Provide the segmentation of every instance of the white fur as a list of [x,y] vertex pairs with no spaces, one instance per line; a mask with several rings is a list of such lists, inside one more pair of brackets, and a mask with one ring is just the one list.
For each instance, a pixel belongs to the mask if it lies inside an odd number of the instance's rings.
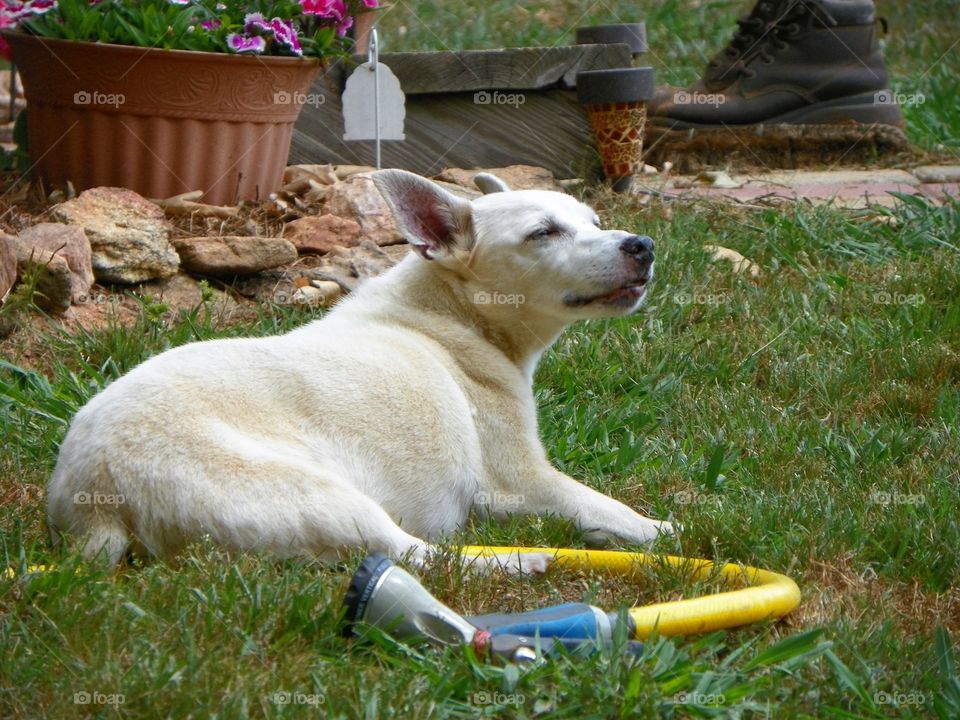
[[[497,192],[468,203],[409,173],[385,171],[374,178],[412,243],[429,261],[413,253],[386,274],[363,285],[325,317],[282,336],[200,342],[167,351],[147,361],[99,393],[74,417],[49,486],[50,531],[77,537],[88,557],[102,553],[115,564],[127,551],[165,557],[205,535],[228,548],[323,558],[360,546],[422,560],[432,540],[461,526],[474,509],[505,513],[554,513],[573,519],[589,532],[642,543],[671,528],[573,480],[549,465],[539,439],[531,380],[538,358],[566,325],[577,319],[633,312],[643,298],[574,304],[569,300],[612,292],[636,279],[638,264],[619,247],[627,232],[599,230],[592,210],[563,194],[537,191]],[[548,220],[565,229],[564,235],[525,240],[531,229]],[[484,294],[524,300],[513,304],[477,304]],[[430,214],[443,222],[425,230],[417,222]],[[543,569],[535,559],[525,569]]]

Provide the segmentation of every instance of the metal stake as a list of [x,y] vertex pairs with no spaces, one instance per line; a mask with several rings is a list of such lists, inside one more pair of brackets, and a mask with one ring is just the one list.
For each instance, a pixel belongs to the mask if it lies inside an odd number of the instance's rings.
[[370,65],[370,69],[374,74],[374,94],[375,144],[375,165],[378,170],[381,169],[381,149],[380,126],[380,106],[378,56],[378,36],[376,26],[370,29],[370,35],[368,45],[368,61]]

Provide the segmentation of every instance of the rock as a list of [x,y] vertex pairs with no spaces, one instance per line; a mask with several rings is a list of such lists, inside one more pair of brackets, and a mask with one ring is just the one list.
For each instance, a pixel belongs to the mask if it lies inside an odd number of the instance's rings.
[[71,272],[71,294],[73,302],[82,302],[86,300],[89,291],[94,281],[90,243],[83,228],[77,226],[58,223],[41,223],[21,231],[19,236],[20,242],[30,247],[37,247],[64,257]]
[[36,281],[33,302],[43,310],[56,313],[63,313],[70,307],[72,290],[72,273],[65,257],[37,247],[31,247],[17,239],[13,239],[13,248],[16,255],[18,274],[21,281],[36,277]]
[[551,171],[545,168],[525,165],[514,165],[502,168],[474,169],[446,168],[435,178],[448,182],[453,183],[472,190],[476,188],[472,178],[479,173],[484,172],[493,174],[503,181],[513,190],[537,189],[557,191],[561,190]]
[[292,221],[285,226],[282,237],[292,242],[300,254],[325,254],[335,247],[352,247],[358,245],[361,229],[356,221],[330,214],[319,216],[310,216]]
[[380,247],[367,240],[361,240],[357,247],[349,248],[336,247],[327,254],[321,257],[316,267],[304,270],[304,276],[308,277],[313,284],[319,281],[333,281],[345,292],[351,292],[365,280],[381,274],[393,266],[410,251],[410,246],[405,244],[396,246]]
[[348,178],[331,187],[327,193],[324,202],[324,212],[356,221],[360,227],[362,237],[378,245],[390,245],[404,242],[404,238],[399,229],[388,206],[371,179],[372,173],[359,173]]
[[15,283],[17,278],[17,255],[14,246],[15,238],[0,234],[0,300],[4,299]]
[[279,238],[232,236],[174,239],[174,245],[181,258],[182,266],[189,272],[205,275],[218,276],[232,276],[249,274],[291,263],[297,259],[297,250],[290,241]]
[[292,298],[293,302],[299,304],[308,304],[326,307],[330,306],[341,296],[342,292],[340,287],[337,283],[329,281],[315,281],[315,284],[311,284],[297,288],[294,292]]
[[704,245],[703,247],[711,256],[714,261],[726,260],[732,264],[733,272],[738,273],[748,272],[752,277],[757,277],[761,274],[759,266],[736,251],[722,246]]
[[322,184],[329,185],[335,184],[338,180],[338,177],[334,170],[333,166],[328,164],[301,164],[288,166],[283,173],[283,182],[284,186],[294,183],[306,180],[313,180]]
[[960,182],[960,165],[949,165],[945,166],[923,166],[912,169],[913,175],[923,183],[955,183]]
[[325,305],[329,305],[342,295],[342,287],[337,283],[332,281],[320,280],[312,280],[309,287],[320,292],[322,297],[321,302]]
[[729,189],[741,187],[742,183],[739,183],[732,179],[730,175],[724,171],[707,171],[699,174],[698,179],[707,181],[712,187]]
[[336,165],[334,168],[335,173],[338,178],[342,180],[357,174],[374,172],[377,168],[370,166],[348,165]]
[[[158,299],[169,306],[173,310],[190,309],[202,303],[203,295],[199,281],[182,272],[179,272],[171,277],[142,284],[139,290],[141,294],[150,296]],[[219,291],[211,291],[219,294]]]
[[57,220],[84,228],[90,243],[94,275],[99,282],[132,284],[170,276],[177,272],[179,260],[169,240],[171,226],[165,218],[163,210],[134,192],[122,188],[98,187],[84,191],[77,197],[54,207],[51,212]]

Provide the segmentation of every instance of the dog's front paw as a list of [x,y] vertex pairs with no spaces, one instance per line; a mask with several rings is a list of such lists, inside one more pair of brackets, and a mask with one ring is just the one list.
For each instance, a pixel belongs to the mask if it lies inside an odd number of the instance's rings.
[[604,548],[616,541],[639,544],[651,543],[662,535],[672,537],[676,532],[671,522],[648,519],[644,519],[642,523],[632,525],[629,530],[613,532],[602,530],[592,530],[584,532],[584,540],[589,548]]
[[656,527],[656,533],[652,539],[655,539],[657,536],[662,535],[672,536],[676,534],[676,530],[674,528],[672,523],[665,521],[654,521],[653,523]]

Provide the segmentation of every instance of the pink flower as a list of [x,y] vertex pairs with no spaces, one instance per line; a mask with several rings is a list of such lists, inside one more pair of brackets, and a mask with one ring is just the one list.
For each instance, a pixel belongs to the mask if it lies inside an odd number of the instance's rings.
[[337,35],[341,37],[345,36],[347,32],[353,24],[353,18],[349,16],[345,16],[342,20],[339,20],[336,27],[336,31]]
[[200,26],[204,29],[209,31],[221,27],[221,21],[215,18],[201,21]]
[[364,6],[370,9],[374,9],[378,7],[378,0],[361,0]]
[[271,28],[276,42],[288,46],[295,55],[302,55],[302,50],[298,38],[297,33],[293,25],[292,21],[286,21],[276,17],[271,20]]
[[300,0],[300,2],[304,15],[314,15],[318,17],[332,18],[342,22],[347,15],[347,10],[344,0]]
[[256,54],[262,53],[266,48],[266,42],[264,38],[259,36],[252,37],[240,35],[236,33],[232,33],[227,36],[227,43],[229,48],[235,52],[239,53],[250,52]]

